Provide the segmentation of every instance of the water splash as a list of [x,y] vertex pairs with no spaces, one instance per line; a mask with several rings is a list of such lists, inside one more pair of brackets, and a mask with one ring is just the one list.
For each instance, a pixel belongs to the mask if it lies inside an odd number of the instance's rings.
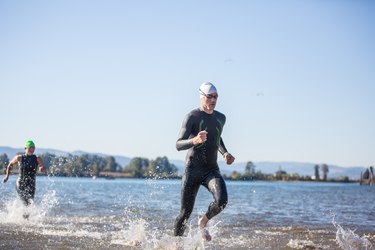
[[[197,220],[193,220],[186,228],[186,236],[182,237],[176,237],[172,235],[172,228],[166,229],[159,228],[154,226],[144,218],[142,217],[142,213],[139,209],[135,210],[130,206],[124,209],[124,227],[121,233],[113,234],[112,235],[111,245],[121,245],[133,247],[139,247],[146,250],[162,249],[165,250],[204,250],[207,243],[203,240],[200,229],[199,231]],[[210,232],[211,235],[214,239],[218,231],[218,223],[210,222],[213,224],[207,228]]]
[[[50,192],[43,195],[42,199],[40,204],[35,204],[33,201],[28,207],[24,206],[21,200],[17,197],[10,201],[6,203],[4,211],[1,211],[0,214],[4,223],[9,223],[22,224],[26,221],[31,222],[41,222],[46,216],[50,210],[58,204],[58,200],[56,196],[56,192],[54,190]],[[27,214],[28,220],[24,220]]]
[[[150,228],[150,225],[146,221],[142,219],[138,219],[129,223],[128,228],[124,230],[123,236],[123,240],[122,244],[129,246],[137,246],[143,249],[148,250],[160,249],[171,250],[180,249],[178,250],[193,249],[199,249],[201,248],[191,247],[197,245],[193,238],[189,237],[175,237],[166,233],[159,229],[154,228]],[[118,240],[117,243],[121,243]],[[188,245],[191,248],[187,248]]]
[[341,225],[337,224],[333,217],[333,224],[337,230],[336,233],[336,241],[337,243],[342,249],[347,250],[355,250],[360,249],[369,250],[373,250],[374,248],[369,240],[368,240],[366,235],[360,236],[355,233],[355,230],[348,229],[344,229]]
[[124,232],[123,236],[125,240],[126,245],[133,246],[139,246],[145,243],[147,243],[147,231],[148,223],[143,219],[136,219],[138,220],[128,222],[128,227]]
[[22,201],[17,198],[14,199],[7,202],[3,211],[1,211],[0,216],[2,218],[2,222],[5,223],[10,223],[21,224],[25,222],[25,220],[22,215],[29,213],[34,210],[34,204],[32,203],[29,207],[25,207],[22,202]]

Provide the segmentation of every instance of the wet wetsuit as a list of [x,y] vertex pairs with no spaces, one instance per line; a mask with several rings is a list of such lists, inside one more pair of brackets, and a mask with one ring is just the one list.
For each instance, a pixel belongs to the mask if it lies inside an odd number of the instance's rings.
[[[193,210],[195,199],[199,189],[200,185],[204,186],[212,193],[214,200],[209,206],[206,215],[209,220],[222,211],[228,202],[227,189],[223,177],[221,176],[217,162],[217,151],[223,154],[227,152],[221,136],[222,130],[226,120],[225,115],[217,111],[209,114],[197,108],[187,114],[183,122],[176,145],[177,150],[188,150],[186,157],[186,165],[185,172],[182,179],[181,202],[181,208],[180,213],[176,218],[174,230],[174,235],[179,236],[183,235],[186,223]],[[199,132],[204,130],[208,132],[206,142],[197,145],[193,145],[193,139]]]
[[20,197],[22,201],[26,206],[29,205],[34,198],[35,193],[36,181],[36,176],[37,168],[38,164],[36,155],[22,155],[22,161],[21,159],[19,178],[18,176],[16,187],[18,194]]

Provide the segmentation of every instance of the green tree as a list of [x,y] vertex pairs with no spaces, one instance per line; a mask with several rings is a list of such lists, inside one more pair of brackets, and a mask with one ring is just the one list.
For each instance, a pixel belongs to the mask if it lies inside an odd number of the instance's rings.
[[350,182],[350,180],[348,176],[342,176],[337,179],[337,180],[341,182]]
[[323,180],[326,181],[327,179],[327,175],[329,171],[329,168],[327,164],[322,164],[321,166],[321,170],[323,173]]
[[79,156],[75,155],[61,156],[56,157],[55,155],[47,153],[41,155],[48,170],[50,174],[60,176],[98,176],[101,171],[116,171],[120,169],[120,165],[116,162],[114,157],[110,156],[105,158],[97,155],[83,154]]
[[97,162],[93,162],[90,166],[88,174],[92,177],[93,176],[98,176],[100,172],[100,170],[99,166]]
[[80,172],[79,174],[80,169],[79,169],[81,161],[79,159],[78,161],[78,156],[70,156],[72,157],[68,157],[66,162],[64,165],[64,169],[67,175],[70,176],[80,176]]
[[318,180],[316,181],[320,180],[319,169],[319,165],[315,165],[314,168],[314,172],[315,180]]
[[246,179],[253,179],[255,176],[255,168],[256,168],[252,161],[248,161],[245,167],[245,169],[243,177]]
[[46,153],[46,154],[41,155],[42,158],[48,170],[49,174],[54,175],[61,175],[61,162],[63,158],[64,157],[56,157],[55,155]]
[[288,179],[288,175],[286,171],[282,170],[281,166],[279,166],[279,170],[274,174],[275,179],[278,180],[286,180]]
[[138,157],[134,157],[124,169],[124,172],[129,173],[134,177],[139,178],[144,177],[147,173],[147,169],[149,165],[149,160],[146,158]]
[[[104,170],[109,162],[104,158],[100,156],[96,155],[92,155],[91,164],[91,170],[96,173],[97,173],[96,175],[100,174],[98,173]],[[115,161],[114,164],[117,164]],[[109,167],[111,165],[110,163]],[[110,170],[110,167],[109,168]]]
[[72,166],[72,170],[73,172],[68,175],[79,176],[85,176],[89,174],[87,173],[91,172],[90,170],[90,166],[92,162],[92,161],[89,154],[84,154],[73,158]]
[[0,170],[4,169],[5,170],[9,162],[9,158],[8,158],[7,154],[3,153],[5,154],[0,155]]
[[255,174],[255,179],[258,180],[266,180],[270,178],[269,176],[271,175],[264,174],[260,171],[257,171]]
[[49,168],[53,163],[56,157],[56,155],[48,153],[48,152],[41,154],[40,156],[42,159],[46,168]]
[[104,171],[115,172],[116,172],[119,167],[119,164],[118,164],[113,156],[109,156],[105,158],[106,162],[106,164],[104,168]]
[[233,171],[231,175],[228,177],[233,180],[237,180],[241,179],[241,174],[239,172],[235,171]]
[[162,157],[158,157],[154,160],[151,161],[149,166],[148,169],[148,174],[152,176],[165,177],[174,176],[177,172],[177,167],[173,164],[171,164],[166,156]]

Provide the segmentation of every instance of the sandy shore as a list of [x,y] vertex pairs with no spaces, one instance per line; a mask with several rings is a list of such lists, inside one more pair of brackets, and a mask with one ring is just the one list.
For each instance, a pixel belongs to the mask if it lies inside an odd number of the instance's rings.
[[[205,243],[205,249],[283,249],[287,250],[292,249],[342,249],[336,241],[336,234],[334,231],[325,229],[293,228],[274,228],[266,230],[255,230],[246,232],[240,237],[236,237],[236,240],[243,238],[245,243],[235,242],[235,247],[228,246],[228,235],[218,234],[212,243]],[[110,237],[99,239],[95,239],[88,237],[82,237],[51,235],[33,232],[5,224],[0,224],[0,249],[94,249],[144,249],[141,244],[134,246],[113,244]],[[361,236],[365,234],[369,242],[374,246],[375,244],[375,232],[362,232],[356,231],[357,234]],[[351,242],[352,246],[357,246],[353,249],[366,249],[361,247],[360,243]],[[164,243],[164,247],[156,249],[173,249],[172,246],[166,248]],[[186,246],[178,249],[191,249]],[[375,249],[370,246],[367,249]]]
[[[41,234],[37,232],[30,232],[5,225],[5,226],[0,224],[0,231],[2,232],[0,236],[0,249],[4,250],[11,249],[28,249],[32,250],[49,249],[62,249],[60,250],[70,249],[124,249],[124,246],[111,244],[110,240],[106,239],[99,240],[87,237],[60,236],[56,235],[51,235]],[[135,247],[126,246],[126,249],[140,249]]]

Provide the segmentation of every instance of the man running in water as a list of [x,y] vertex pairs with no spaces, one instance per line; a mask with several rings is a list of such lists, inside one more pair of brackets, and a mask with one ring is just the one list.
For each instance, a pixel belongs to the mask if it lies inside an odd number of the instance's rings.
[[19,164],[20,168],[19,176],[16,183],[16,188],[19,196],[25,206],[30,205],[33,201],[35,193],[36,185],[36,175],[38,165],[39,167],[39,171],[44,172],[45,170],[44,164],[42,159],[38,156],[34,155],[35,145],[33,141],[30,140],[25,142],[25,154],[19,154],[14,157],[9,163],[6,170],[6,174],[3,180],[5,184],[8,180],[9,176],[14,165]]
[[207,188],[209,192],[213,195],[214,200],[209,206],[207,211],[204,216],[199,219],[198,223],[204,239],[210,241],[211,237],[206,227],[209,220],[221,212],[225,207],[228,201],[226,185],[218,167],[217,160],[217,152],[219,151],[223,156],[227,164],[232,164],[235,159],[227,150],[221,137],[221,135],[226,119],[225,115],[215,110],[218,94],[216,88],[212,83],[206,82],[201,85],[199,90],[201,101],[200,108],[195,109],[186,115],[181,128],[176,144],[177,150],[188,150],[186,157],[186,165],[185,172],[182,179],[181,202],[181,206],[180,213],[175,220],[174,231],[174,236],[183,236],[187,221],[192,213],[196,196],[201,185]]

